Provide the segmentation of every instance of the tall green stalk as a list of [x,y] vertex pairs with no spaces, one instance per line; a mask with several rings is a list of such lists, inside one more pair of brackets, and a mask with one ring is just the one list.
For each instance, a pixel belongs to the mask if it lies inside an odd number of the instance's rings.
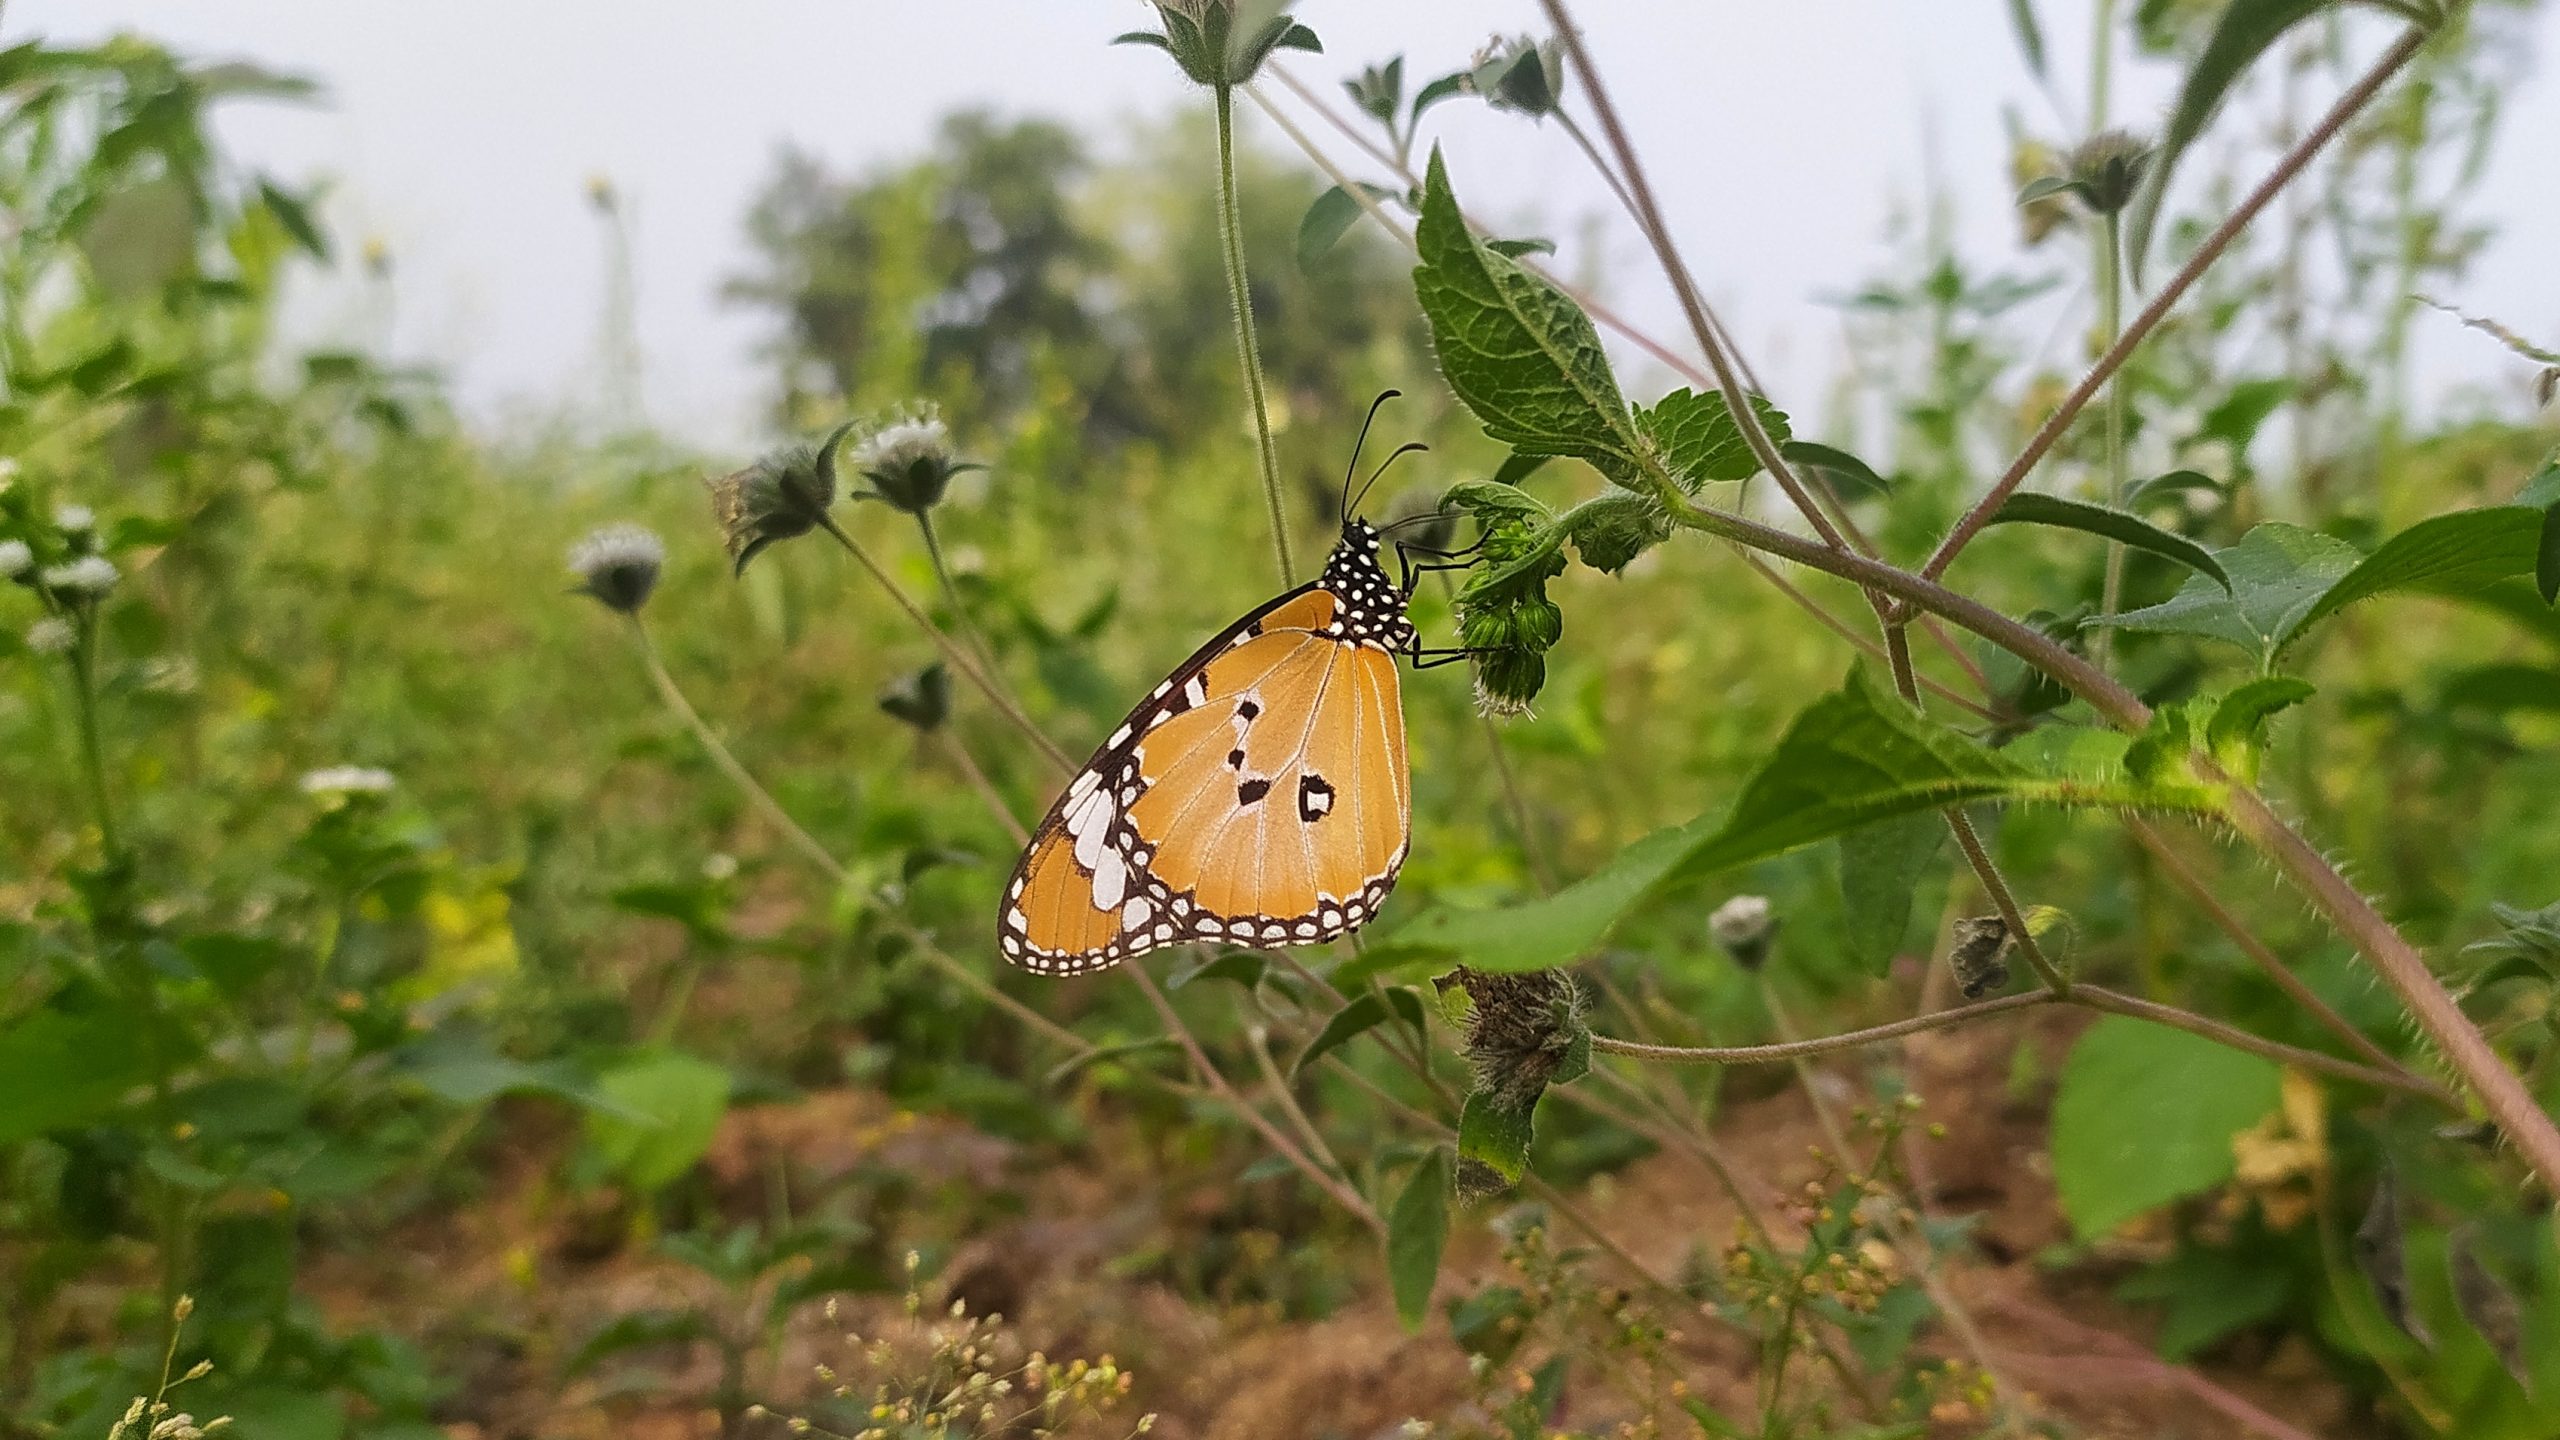
[[1240,363],[1256,429],[1260,470],[1283,588],[1297,583],[1282,501],[1246,272],[1234,162],[1232,86],[1221,84],[1214,87],[1219,154],[1219,219]]
[[110,864],[122,858],[123,853],[106,782],[95,683],[95,650],[97,638],[94,615],[78,619],[76,639],[71,654],[76,710],[84,774],[103,849]]
[[[2112,211],[2103,217],[2101,240],[2102,250],[2101,326],[2105,348],[2112,348],[2121,333],[2123,288],[2120,215]],[[2108,379],[2104,413],[2108,504],[2121,509],[2128,483],[2125,446],[2126,402],[2122,367]],[[2127,552],[2123,543],[2110,541],[2107,548],[2100,614],[2112,617],[2120,607]],[[2101,627],[2095,640],[2098,664],[2105,666],[2111,655],[2112,627]]]

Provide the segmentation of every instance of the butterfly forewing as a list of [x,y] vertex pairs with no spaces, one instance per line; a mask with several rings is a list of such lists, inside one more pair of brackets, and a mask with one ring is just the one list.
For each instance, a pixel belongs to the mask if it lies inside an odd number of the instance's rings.
[[1017,964],[1046,973],[1079,974],[1166,945],[1200,938],[1298,945],[1338,938],[1373,916],[1405,855],[1409,822],[1408,779],[1394,644],[1406,637],[1400,592],[1375,568],[1373,539],[1337,552],[1324,581],[1275,601],[1215,638],[1153,693],[1075,778],[1036,834],[1007,890],[999,931],[1004,953]]

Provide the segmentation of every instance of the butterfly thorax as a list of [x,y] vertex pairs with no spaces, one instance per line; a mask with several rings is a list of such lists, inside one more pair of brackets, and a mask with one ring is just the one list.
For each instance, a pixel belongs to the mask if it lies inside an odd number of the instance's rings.
[[1323,633],[1397,653],[1408,651],[1415,641],[1415,628],[1405,616],[1411,596],[1388,576],[1379,559],[1380,533],[1365,521],[1354,519],[1345,524],[1341,539],[1328,558],[1318,584],[1336,598],[1339,609]]

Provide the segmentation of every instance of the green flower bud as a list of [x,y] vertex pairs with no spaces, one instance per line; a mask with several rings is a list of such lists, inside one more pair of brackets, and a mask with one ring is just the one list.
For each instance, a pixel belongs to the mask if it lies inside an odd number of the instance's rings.
[[1166,51],[1188,79],[1204,87],[1228,88],[1250,82],[1273,51],[1282,47],[1321,53],[1322,46],[1313,31],[1264,0],[1154,0],[1163,30],[1123,33],[1113,43],[1148,45]]
[[877,703],[884,712],[921,732],[931,732],[941,727],[948,718],[952,693],[949,675],[944,665],[937,662],[897,680],[883,690]]

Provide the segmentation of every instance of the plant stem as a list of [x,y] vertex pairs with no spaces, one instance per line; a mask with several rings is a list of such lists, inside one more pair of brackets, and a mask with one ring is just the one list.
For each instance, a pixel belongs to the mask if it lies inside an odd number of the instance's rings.
[[[2121,310],[2124,282],[2120,215],[2111,211],[2101,224],[2101,330],[2110,349],[2121,333]],[[2125,446],[2126,400],[2121,369],[2108,378],[2105,411],[2105,443],[2108,503],[2112,508],[2123,508],[2127,479]],[[2110,540],[2106,546],[2100,616],[2111,617],[2120,610],[2127,549],[2120,541]],[[2093,659],[2102,668],[2111,668],[2113,627],[2100,627],[2093,648]]]
[[2161,832],[2139,816],[2126,816],[2125,824],[2138,843],[2150,853],[2165,873],[2259,968],[2268,979],[2365,1061],[2379,1068],[2407,1068],[2402,1062],[2364,1034],[2309,987],[2213,893],[2208,884],[2178,854]]
[[[704,720],[671,675],[644,624],[634,614],[631,625],[646,668],[663,702],[678,716],[719,769],[762,815],[775,825],[799,854],[841,887],[852,878],[844,865],[791,817]],[[935,945],[927,934],[893,912],[888,912],[928,960],[952,979],[1028,1027],[1082,1056],[1094,1048],[1086,1041],[1015,998]]]
[[106,780],[96,688],[96,650],[98,636],[93,609],[79,618],[70,657],[84,777],[105,857],[111,865],[121,861],[124,853],[115,821]]
[[939,585],[952,611],[955,628],[991,676],[995,671],[996,663],[992,649],[973,621],[960,594],[928,509],[916,512],[916,519]]
[[1232,86],[1222,83],[1214,87],[1219,151],[1219,219],[1240,365],[1255,424],[1261,477],[1269,515],[1282,588],[1297,583],[1280,489],[1275,448],[1271,434],[1242,241],[1234,159]]
[[821,526],[868,572],[906,616],[942,651],[948,661],[988,699],[1015,729],[1029,739],[1056,768],[1069,773],[1074,769],[1072,761],[1061,751],[965,649],[933,623],[921,606],[830,516],[821,517]]
[[1594,1033],[1593,1050],[1658,1063],[1719,1064],[1787,1063],[1959,1025],[1998,1014],[2053,1004],[2066,1004],[2139,1018],[2180,1029],[2305,1071],[2443,1102],[2447,1098],[2440,1089],[2404,1073],[2378,1069],[2263,1038],[2206,1016],[2083,983],[2065,994],[2049,990],[2017,993],[1949,1010],[1935,1011],[1868,1028],[1806,1040],[1745,1047],[1687,1047],[1650,1045]]
[[1957,522],[1919,573],[1932,581],[1942,573],[2066,431],[2071,422],[2246,227],[2425,45],[2429,32],[2414,27],[2402,35],[2298,143],[2285,153],[2265,178],[2197,248],[2187,262],[2161,288],[2044,423],[1988,493]]

